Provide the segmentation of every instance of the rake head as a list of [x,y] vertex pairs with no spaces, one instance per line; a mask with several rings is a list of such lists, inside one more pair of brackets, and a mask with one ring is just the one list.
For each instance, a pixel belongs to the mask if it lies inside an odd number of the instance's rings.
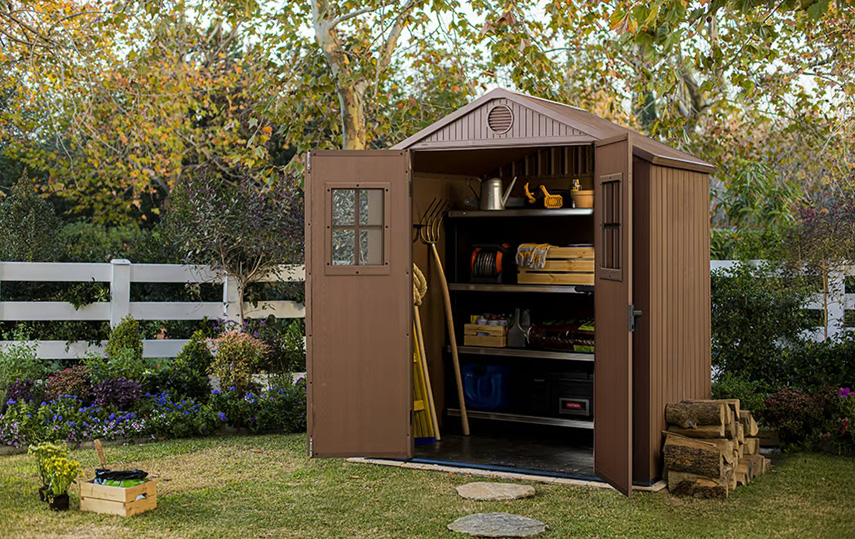
[[451,202],[444,199],[434,198],[433,200],[421,217],[419,229],[419,236],[422,242],[426,244],[434,244],[438,242],[443,217],[451,207]]

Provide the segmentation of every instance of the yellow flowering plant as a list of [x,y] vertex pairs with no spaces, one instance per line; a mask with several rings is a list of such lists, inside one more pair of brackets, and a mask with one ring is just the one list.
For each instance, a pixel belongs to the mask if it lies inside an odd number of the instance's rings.
[[50,480],[50,487],[54,496],[64,494],[74,480],[82,475],[79,462],[65,457],[58,457],[54,456],[49,458],[45,463],[45,469]]
[[42,442],[37,445],[28,447],[28,453],[35,457],[38,471],[40,477],[44,486],[49,488],[50,484],[50,477],[46,469],[46,464],[49,459],[53,457],[67,457],[69,453],[67,446],[61,442],[57,444],[49,442]]

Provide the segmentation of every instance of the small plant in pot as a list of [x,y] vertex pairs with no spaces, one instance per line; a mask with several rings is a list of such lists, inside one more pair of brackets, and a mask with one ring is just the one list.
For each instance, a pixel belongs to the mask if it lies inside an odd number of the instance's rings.
[[81,476],[80,463],[65,457],[51,457],[46,461],[45,466],[46,471],[50,479],[50,489],[47,496],[51,510],[58,511],[64,511],[69,509],[69,497],[67,491],[72,482],[76,479]]
[[68,449],[63,443],[57,444],[47,442],[43,442],[37,445],[30,446],[28,450],[29,454],[35,457],[37,468],[42,484],[39,490],[39,496],[41,501],[47,501],[50,488],[51,479],[46,467],[48,462],[51,458],[58,457],[67,458],[69,453]]

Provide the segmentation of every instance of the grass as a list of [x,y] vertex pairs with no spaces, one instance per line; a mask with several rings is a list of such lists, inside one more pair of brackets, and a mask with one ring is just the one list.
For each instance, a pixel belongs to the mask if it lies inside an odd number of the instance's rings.
[[[142,468],[159,479],[157,510],[127,519],[72,510],[66,513],[52,513],[37,497],[38,482],[33,460],[25,455],[0,457],[0,535],[8,537],[317,537],[368,538],[451,537],[445,526],[458,517],[477,512],[505,511],[540,519],[551,527],[542,537],[749,537],[753,536],[830,537],[851,536],[855,527],[855,502],[851,492],[855,482],[855,459],[813,454],[797,454],[781,460],[767,475],[735,491],[726,501],[677,498],[667,493],[638,493],[627,499],[612,491],[563,486],[534,484],[539,494],[531,499],[509,502],[476,502],[459,499],[453,487],[474,479],[464,474],[448,474],[348,463],[340,459],[307,460],[303,435],[269,435],[177,440],[141,445],[105,448],[112,469]],[[73,455],[91,475],[97,461],[93,450],[77,450]],[[77,496],[72,492],[72,509],[77,507]]]

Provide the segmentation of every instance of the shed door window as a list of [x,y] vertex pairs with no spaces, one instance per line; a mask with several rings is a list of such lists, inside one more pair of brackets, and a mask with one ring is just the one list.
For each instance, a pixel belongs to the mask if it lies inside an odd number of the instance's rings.
[[601,198],[603,242],[600,255],[601,261],[600,266],[602,270],[601,277],[612,280],[622,280],[622,274],[622,207],[621,186],[622,174],[613,174],[602,177],[602,194]]
[[331,224],[329,264],[333,266],[383,266],[388,264],[385,249],[385,235],[386,189],[378,188],[332,188],[330,198]]

